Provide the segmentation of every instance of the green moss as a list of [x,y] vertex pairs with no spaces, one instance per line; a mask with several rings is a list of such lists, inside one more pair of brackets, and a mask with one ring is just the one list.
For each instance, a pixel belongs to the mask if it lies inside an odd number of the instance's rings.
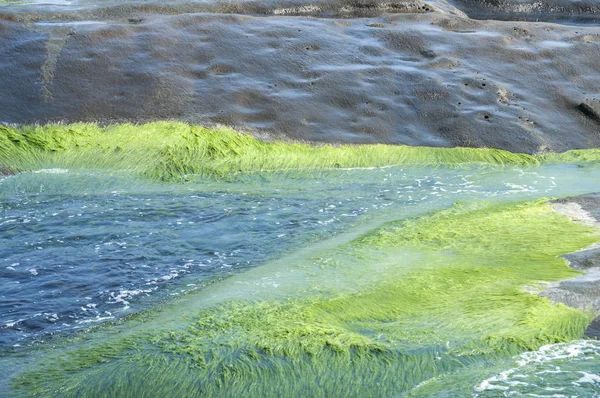
[[[104,342],[100,345],[80,347],[64,356],[64,361],[27,371],[12,381],[16,391],[25,394],[72,396],[286,396],[389,396],[406,392],[425,380],[464,371],[482,375],[492,362],[545,344],[570,340],[581,336],[592,315],[561,305],[552,305],[548,300],[526,292],[523,286],[567,278],[576,274],[558,255],[580,249],[600,239],[598,231],[571,222],[542,201],[510,205],[462,204],[436,214],[386,225],[340,248],[339,270],[352,277],[361,278],[361,263],[372,261],[395,262],[399,268],[406,266],[398,255],[405,248],[418,248],[429,253],[427,262],[412,263],[403,274],[384,268],[373,284],[354,293],[337,293],[333,290],[284,300],[231,301],[187,315],[188,326],[164,324],[157,319],[163,331]],[[440,261],[429,261],[432,257],[439,256]]]
[[223,128],[212,130],[180,123],[168,122],[159,122],[142,125],[125,124],[102,127],[92,124],[29,126],[20,128],[0,127],[0,166],[7,166],[15,170],[24,171],[42,168],[92,168],[128,170],[157,180],[184,180],[192,176],[229,178],[238,173],[249,173],[267,170],[280,171],[302,169],[306,171],[330,168],[363,167],[395,165],[456,165],[468,163],[505,164],[537,164],[538,160],[532,156],[493,149],[454,148],[428,148],[386,145],[339,146],[329,145],[318,146],[296,143],[266,142]]
[[543,155],[539,155],[538,157],[542,162],[549,163],[590,163],[588,162],[598,163],[600,160],[600,149],[586,149],[584,150],[571,150],[566,152],[560,153],[551,153]]
[[272,170],[281,171],[302,169],[306,171],[331,168],[364,167],[393,165],[450,166],[473,163],[484,164],[501,164],[536,165],[540,163],[592,162],[597,163],[600,159],[600,150],[576,150],[563,153],[534,156],[513,153],[496,149],[463,148],[433,148],[390,145],[312,145],[297,143],[265,142],[248,135],[239,134],[227,128],[211,129],[174,122],[158,122],[141,125],[123,124],[103,127],[82,123],[67,125],[55,124],[17,128],[0,126],[0,166],[20,171],[54,167],[61,168],[91,168],[128,170],[158,180],[185,180],[194,177],[231,178],[236,174]]
[[[450,208],[425,218],[413,219],[389,224],[384,228],[362,238],[360,242],[365,247],[399,245],[415,245],[435,250],[451,249],[462,253],[487,254],[495,258],[512,257],[555,256],[576,250],[580,243],[580,234],[588,228],[578,224],[568,226],[577,232],[575,240],[571,240],[569,236],[565,236],[565,218],[561,214],[551,211],[545,203],[545,198],[518,206],[510,205],[491,207],[487,202],[459,203]],[[539,239],[538,233],[531,233],[542,229],[545,239]],[[589,245],[595,240],[594,235],[590,235]]]

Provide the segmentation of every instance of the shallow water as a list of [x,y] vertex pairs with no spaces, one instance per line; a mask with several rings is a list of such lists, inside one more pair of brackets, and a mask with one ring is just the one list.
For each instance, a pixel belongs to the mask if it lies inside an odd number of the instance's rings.
[[485,380],[475,387],[475,397],[519,396],[558,397],[600,397],[600,342],[596,341],[582,340],[566,343],[544,346],[537,351],[527,352],[515,358],[514,367],[489,378]]
[[470,195],[495,196],[519,195],[536,192],[552,195],[556,177],[536,174],[536,180],[525,183],[526,172],[513,171],[509,182],[484,187],[479,184],[477,175],[443,170],[418,171],[385,169],[334,171],[324,173],[323,179],[300,179],[274,175],[266,179],[260,177],[241,183],[203,183],[183,185],[149,184],[124,175],[108,175],[52,169],[14,176],[0,181],[2,244],[0,276],[3,280],[0,326],[2,344],[9,344],[50,332],[82,328],[91,323],[121,316],[178,292],[169,286],[185,289],[217,275],[223,275],[262,263],[279,254],[328,236],[352,224],[362,216],[417,204],[447,206],[458,197],[467,199]]
[[[36,345],[54,334],[61,335],[156,306],[166,301],[177,303],[181,294],[223,277],[237,275],[230,283],[241,288],[181,302],[181,310],[233,298],[248,298],[241,287],[247,281],[261,281],[248,291],[263,298],[274,297],[284,298],[307,283],[314,289],[323,286],[350,289],[369,283],[370,269],[361,281],[348,280],[326,257],[314,258],[323,270],[319,273],[288,271],[276,265],[294,263],[294,251],[323,253],[390,220],[397,220],[448,207],[458,201],[481,200],[508,201],[579,194],[599,190],[600,168],[562,165],[535,168],[497,167],[417,169],[381,168],[320,171],[311,176],[296,173],[249,176],[238,182],[223,183],[200,181],[188,184],[160,184],[143,181],[126,174],[52,169],[0,178],[0,342],[2,349],[28,354],[24,346]],[[600,360],[597,356],[566,359],[567,369],[573,359],[574,374],[549,381],[548,388],[557,383],[568,392],[575,388],[598,387]],[[499,393],[510,395],[517,384],[510,384],[517,373],[511,371],[508,376],[482,380],[473,391],[485,397]],[[539,368],[527,365],[519,372],[530,372],[531,384],[539,380]],[[399,253],[408,263],[418,261],[422,253]],[[571,378],[585,370],[588,384]],[[516,396],[532,391],[528,388],[515,392]],[[256,270],[246,278],[244,270]],[[263,272],[261,265],[271,263]],[[543,366],[555,365],[547,360]]]

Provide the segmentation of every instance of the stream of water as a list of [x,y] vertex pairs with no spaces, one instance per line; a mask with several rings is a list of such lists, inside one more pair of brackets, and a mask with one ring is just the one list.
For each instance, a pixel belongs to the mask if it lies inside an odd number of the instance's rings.
[[[580,194],[600,190],[600,168],[563,165],[525,169],[484,167],[447,169],[422,169],[382,168],[322,171],[312,176],[291,173],[247,177],[237,182],[199,182],[191,184],[167,184],[147,182],[122,173],[51,169],[0,178],[0,351],[15,350],[25,353],[53,335],[63,335],[178,299],[178,295],[212,280],[235,274],[243,277],[245,270],[257,267],[300,249],[309,248],[353,228],[365,228],[447,207],[458,201],[486,200],[509,201]],[[600,385],[600,348],[596,342],[578,341],[524,354],[502,371],[472,387],[474,396],[597,396]],[[265,291],[274,287],[265,282]]]

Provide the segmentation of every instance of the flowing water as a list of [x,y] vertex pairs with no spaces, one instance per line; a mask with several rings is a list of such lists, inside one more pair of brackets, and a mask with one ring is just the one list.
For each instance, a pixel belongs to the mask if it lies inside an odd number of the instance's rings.
[[[600,57],[600,5],[594,0],[267,0],[40,0],[0,1],[0,123],[152,121],[164,119],[235,126],[266,136],[274,134],[310,141],[505,148],[517,152],[538,153],[599,146],[600,96],[597,86]],[[99,357],[97,366],[77,373],[78,346],[94,352],[95,342],[118,345],[120,335],[138,337],[150,331],[163,346],[139,348],[142,353],[168,348],[160,333],[187,331],[199,311],[236,300],[290,300],[320,292],[360,292],[380,282],[383,274],[399,279],[425,265],[443,270],[454,258],[405,247],[390,252],[395,261],[382,261],[376,249],[347,270],[340,261],[354,262],[344,245],[389,223],[445,209],[460,201],[508,202],[600,192],[600,169],[578,166],[435,168],[379,168],[257,174],[231,182],[201,181],[183,184],[149,182],[123,172],[46,169],[7,177],[0,163],[0,373],[0,395],[30,395],[18,386],[45,385],[33,376],[39,363],[61,363],[46,376],[50,384],[83,378],[60,391],[54,384],[38,396],[111,396],[112,380],[127,383],[116,396],[161,396],[158,389],[135,390],[139,374],[152,374],[143,383],[162,378],[131,359]],[[393,364],[407,362],[392,378],[372,381],[387,393],[371,388],[353,395],[600,397],[600,349],[596,341],[580,340],[483,358],[447,354],[469,326],[444,342],[418,336],[448,325],[414,315],[417,324],[406,326],[405,353],[379,364],[378,374],[394,373]],[[318,383],[341,392],[347,381],[327,356]],[[422,360],[423,368],[434,362],[436,370],[414,378],[409,370]],[[163,363],[157,368],[192,379],[198,374]],[[356,365],[352,379],[365,380],[376,370]],[[275,373],[292,362],[260,363]],[[177,394],[170,380],[165,387],[168,394]],[[217,341],[219,347],[233,346],[230,341]],[[296,361],[298,376],[306,363]]]
[[568,396],[589,397],[595,397],[600,396],[600,342],[583,340],[566,343],[544,346],[537,351],[524,353],[515,360],[515,367],[501,372],[485,380],[479,385],[475,387],[475,397],[514,396],[537,396],[560,397]]
[[[152,183],[121,173],[50,169],[0,178],[0,347],[4,353],[17,353],[19,358],[33,357],[44,341],[146,309],[180,301],[183,309],[208,282],[218,286],[223,278],[242,284],[259,280],[258,295],[266,298],[291,294],[291,286],[303,279],[277,268],[277,258],[290,262],[290,253],[334,247],[391,220],[399,220],[448,207],[458,201],[510,201],[581,194],[600,190],[600,168],[569,165],[557,165],[523,169],[515,167],[435,168],[380,168],[319,171],[311,175],[295,173],[248,176],[237,182],[200,181],[187,184]],[[468,379],[474,396],[594,396],[600,389],[600,347],[593,341],[579,341],[547,347],[515,358],[513,364],[504,360]],[[333,270],[310,276],[313,282],[332,285],[344,279]],[[18,365],[11,355],[0,362],[3,372]],[[244,291],[226,290],[229,297],[244,296]],[[226,297],[214,297],[202,303],[208,307],[210,300],[223,301]],[[364,280],[350,283],[368,283],[369,271],[365,270]],[[404,253],[407,260],[420,254]],[[6,393],[8,386],[4,381],[0,390]]]

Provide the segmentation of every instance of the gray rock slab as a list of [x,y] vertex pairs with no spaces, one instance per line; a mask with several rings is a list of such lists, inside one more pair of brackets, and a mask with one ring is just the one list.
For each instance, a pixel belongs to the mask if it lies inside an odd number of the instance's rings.
[[209,125],[224,124],[251,132],[282,134],[293,139],[326,142],[407,144],[411,145],[489,147],[532,153],[600,146],[600,125],[593,106],[600,97],[600,27],[470,19],[444,0],[376,2],[252,2],[232,3],[209,2],[57,1],[53,4],[0,6],[0,122],[17,124],[59,121],[138,122],[169,119]]
[[569,23],[594,23],[596,24],[600,22],[600,3],[596,0],[449,0],[448,2],[457,7],[463,11],[472,18],[480,19],[512,20],[529,21],[547,21]]
[[[596,246],[563,256],[568,260],[571,267],[584,272],[582,276],[552,284],[540,294],[555,302],[560,302],[575,308],[584,309],[591,309],[600,314],[600,244]],[[555,207],[558,210],[581,222],[588,224],[592,222],[597,226],[600,221],[600,193],[593,193],[584,195],[559,199],[552,202],[562,205],[571,205],[580,211],[580,215]],[[600,317],[590,324],[585,334],[587,337],[600,339]]]

